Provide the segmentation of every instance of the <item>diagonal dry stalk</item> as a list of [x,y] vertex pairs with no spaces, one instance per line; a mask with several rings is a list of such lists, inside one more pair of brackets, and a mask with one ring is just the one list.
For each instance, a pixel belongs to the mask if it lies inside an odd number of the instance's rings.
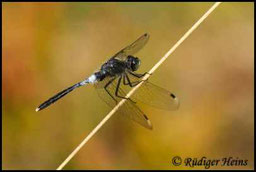
[[[152,73],[171,55],[174,51],[200,24],[207,18],[209,14],[213,12],[214,10],[221,2],[216,2],[197,22],[187,31],[175,45],[171,48],[151,70],[144,76],[142,80],[147,80]],[[89,140],[107,121],[119,108],[121,106],[125,103],[126,99],[122,99],[106,116],[89,134],[76,148],[66,159],[66,160],[62,162],[62,163],[57,169],[57,170],[61,170],[74,156]],[[139,82],[141,83],[134,87],[133,88],[126,96],[128,99],[143,83],[144,82]]]

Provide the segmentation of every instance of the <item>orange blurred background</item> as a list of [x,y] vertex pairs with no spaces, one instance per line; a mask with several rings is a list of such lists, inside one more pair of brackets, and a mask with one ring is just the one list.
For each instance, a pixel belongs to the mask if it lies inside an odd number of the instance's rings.
[[[43,111],[36,113],[35,108],[41,103],[59,91],[89,76],[105,61],[121,49],[146,32],[150,34],[150,40],[144,48],[136,55],[142,59],[142,64],[139,72],[148,71],[214,3],[86,3],[11,3],[4,2],[2,8],[3,12],[2,33],[2,75],[3,79],[2,86],[2,136],[3,141],[2,152],[2,169],[56,169],[60,164],[101,120],[110,110],[98,96],[93,86],[84,87],[77,90]],[[254,163],[254,38],[254,3],[222,3],[159,68],[150,78],[150,81],[172,91],[179,97],[181,104],[178,111],[165,111],[152,108],[145,105],[140,106],[153,123],[154,129],[150,131],[118,115],[114,115],[100,130],[79,152],[64,169],[204,169],[204,167],[197,167],[173,166],[171,160],[174,156],[198,158],[205,156],[210,159],[220,159],[226,157],[231,157],[248,160],[248,166],[217,166],[210,169],[254,169]]]

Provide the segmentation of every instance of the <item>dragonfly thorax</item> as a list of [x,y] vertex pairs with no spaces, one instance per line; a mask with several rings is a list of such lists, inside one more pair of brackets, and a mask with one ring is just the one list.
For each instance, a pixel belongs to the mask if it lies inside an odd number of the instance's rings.
[[116,59],[110,59],[109,61],[103,64],[100,71],[102,75],[109,76],[113,76],[120,75],[125,71],[126,67],[126,63],[127,62]]

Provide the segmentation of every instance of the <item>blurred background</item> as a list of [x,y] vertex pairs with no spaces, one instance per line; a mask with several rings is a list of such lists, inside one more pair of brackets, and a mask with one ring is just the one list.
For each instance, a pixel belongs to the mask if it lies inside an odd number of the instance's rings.
[[[146,32],[150,34],[150,39],[146,46],[136,55],[142,59],[142,64],[139,72],[148,71],[214,3],[27,3],[12,3],[3,3],[2,42],[2,101],[2,169],[56,169],[75,148],[104,117],[111,110],[98,96],[92,85],[76,90],[45,110],[36,113],[35,108],[41,103],[63,89],[70,86],[92,74],[105,61],[117,52]],[[148,80],[175,93],[179,97],[181,104],[178,111],[164,111],[144,105],[140,106],[149,117],[154,127],[152,131],[148,130],[116,113],[67,165],[64,169],[196,169],[183,166],[174,167],[170,160],[175,156],[197,158],[205,156],[209,159],[220,159],[226,157],[230,157],[248,160],[248,166],[217,166],[210,169],[252,169],[254,165],[254,71],[254,12],[253,3],[222,3],[157,70]]]

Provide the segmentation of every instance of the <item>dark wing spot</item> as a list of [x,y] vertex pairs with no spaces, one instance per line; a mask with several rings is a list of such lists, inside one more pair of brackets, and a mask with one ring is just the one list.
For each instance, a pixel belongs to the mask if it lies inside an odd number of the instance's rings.
[[148,120],[148,117],[144,114],[145,119]]
[[175,95],[171,93],[170,96],[175,99],[177,97]]
[[148,125],[149,126],[145,127],[151,130],[153,129],[152,123],[151,122],[145,114],[143,114],[144,117],[147,121]]

